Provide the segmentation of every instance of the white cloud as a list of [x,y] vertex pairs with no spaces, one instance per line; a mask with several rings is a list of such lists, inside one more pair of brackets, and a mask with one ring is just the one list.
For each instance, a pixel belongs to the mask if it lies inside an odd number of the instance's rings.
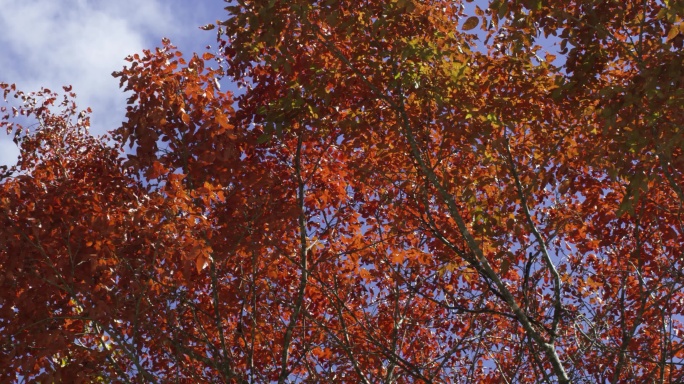
[[[2,138],[0,141],[0,165],[4,165],[15,164],[18,156],[19,152],[15,144],[8,138]],[[4,132],[0,132],[0,134],[4,134]]]
[[[125,98],[118,86],[118,80],[111,77],[111,72],[123,68],[125,56],[160,45],[161,37],[170,37],[175,44],[192,43],[197,39],[202,40],[191,46],[189,50],[201,50],[214,37],[196,28],[200,25],[220,17],[206,18],[209,14],[207,2],[197,2],[158,0],[60,0],[0,0],[0,81],[17,84],[17,88],[27,91],[34,91],[44,87],[59,91],[63,85],[73,85],[73,89],[78,95],[77,103],[83,108],[90,106],[93,110],[92,133],[100,134],[117,127],[125,116]],[[16,155],[10,138],[0,131],[0,164],[15,163]],[[220,9],[221,1],[213,0],[217,5],[215,12]]]

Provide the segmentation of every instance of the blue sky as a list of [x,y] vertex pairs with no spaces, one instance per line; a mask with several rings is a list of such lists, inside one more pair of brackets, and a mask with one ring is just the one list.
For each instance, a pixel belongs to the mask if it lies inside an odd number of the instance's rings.
[[[0,82],[16,83],[18,88],[25,91],[36,91],[43,87],[59,91],[63,85],[73,85],[79,107],[93,109],[91,133],[100,134],[117,127],[124,118],[126,95],[119,89],[117,79],[112,78],[111,73],[122,68],[127,55],[160,46],[162,37],[167,37],[187,55],[194,51],[202,51],[208,45],[215,46],[215,31],[202,31],[197,27],[225,18],[224,2],[219,0],[0,0]],[[0,164],[15,164],[18,152],[10,136],[0,131]]]

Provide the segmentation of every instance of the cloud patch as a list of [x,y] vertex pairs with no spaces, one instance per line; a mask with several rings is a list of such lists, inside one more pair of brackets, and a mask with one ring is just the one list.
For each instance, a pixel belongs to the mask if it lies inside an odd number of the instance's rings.
[[[171,6],[172,2],[157,0],[119,0],[115,1],[85,0],[0,0],[0,52],[0,81],[14,83],[23,91],[34,91],[44,87],[59,91],[63,85],[72,85],[80,107],[93,107],[92,132],[98,135],[118,126],[124,117],[125,109],[125,97],[110,74],[125,65],[124,58],[130,54],[159,45],[160,38],[169,34],[169,27],[183,23],[178,17],[178,12],[183,10]],[[10,138],[0,131],[0,164],[13,164],[18,154]]]

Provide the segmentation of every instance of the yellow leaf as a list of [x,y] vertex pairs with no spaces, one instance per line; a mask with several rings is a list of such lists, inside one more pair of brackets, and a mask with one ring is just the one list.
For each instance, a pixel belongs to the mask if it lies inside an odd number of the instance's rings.
[[666,41],[669,42],[679,35],[680,33],[684,33],[684,22],[678,24],[676,24],[671,27],[666,38]]

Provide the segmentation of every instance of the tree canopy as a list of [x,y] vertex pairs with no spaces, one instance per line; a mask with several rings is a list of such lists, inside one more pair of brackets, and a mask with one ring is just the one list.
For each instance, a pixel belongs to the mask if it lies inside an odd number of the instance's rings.
[[[104,138],[89,135],[87,113],[80,114],[71,89],[26,93],[0,82],[6,101],[1,122],[21,149],[19,163],[0,173],[0,381],[72,382],[393,383],[671,383],[684,381],[684,226],[682,222],[684,195],[684,4],[678,0],[600,1],[493,0],[488,3],[450,0],[239,0],[228,2],[221,21],[201,27],[217,35],[218,49],[185,56],[165,39],[161,47],[128,57],[130,65],[113,74],[130,96],[125,121]],[[219,89],[222,82],[241,87],[236,93]]]

